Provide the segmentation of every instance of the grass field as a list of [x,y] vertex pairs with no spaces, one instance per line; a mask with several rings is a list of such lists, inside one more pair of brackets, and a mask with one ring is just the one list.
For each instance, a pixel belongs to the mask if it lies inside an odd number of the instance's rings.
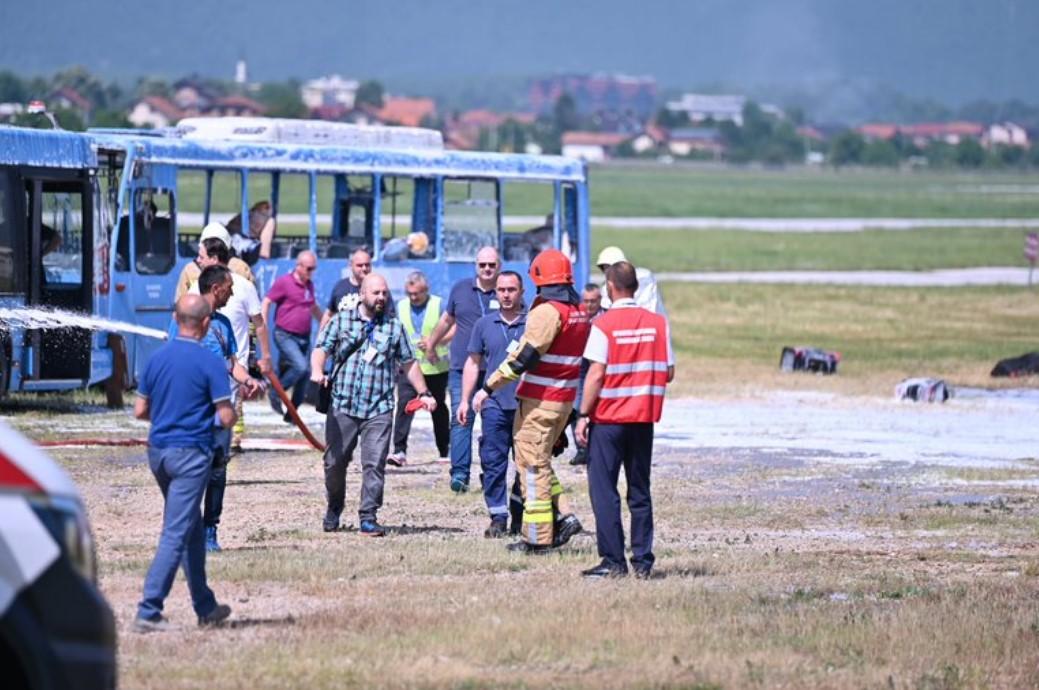
[[918,270],[980,266],[1026,266],[1022,250],[1027,230],[1004,228],[963,228],[900,230],[869,230],[858,232],[782,233],[722,230],[696,230],[622,229],[600,227],[592,229],[593,258],[604,246],[619,245],[636,265],[650,267],[655,271],[835,270]]
[[[592,216],[825,217],[921,217],[954,218],[1039,216],[1039,175],[1019,173],[858,170],[803,169],[763,170],[716,167],[642,165],[593,166],[589,171]],[[504,190],[504,213],[511,215],[543,215],[551,209],[551,186],[539,184],[507,183]],[[281,184],[281,211],[288,213],[303,213],[309,210],[308,179],[300,175],[284,175]],[[237,176],[220,173],[215,177],[213,203],[218,216],[235,214],[240,208]],[[203,174],[189,172],[181,174],[178,189],[180,211],[202,211],[204,193]],[[253,202],[270,197],[270,176],[258,173],[250,177],[250,198]],[[318,187],[318,212],[331,213],[333,194],[331,177],[321,176]],[[411,209],[411,190],[402,181],[395,199],[400,209]],[[390,204],[388,197],[384,201],[384,213]]]

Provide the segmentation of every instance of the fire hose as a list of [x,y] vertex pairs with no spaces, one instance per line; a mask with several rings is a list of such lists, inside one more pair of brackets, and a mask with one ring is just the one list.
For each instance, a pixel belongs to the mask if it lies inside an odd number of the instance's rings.
[[272,370],[265,373],[265,376],[282,402],[290,417],[313,448],[321,452],[325,452],[325,445],[316,438],[300,417],[296,408],[287,394],[275,372]]

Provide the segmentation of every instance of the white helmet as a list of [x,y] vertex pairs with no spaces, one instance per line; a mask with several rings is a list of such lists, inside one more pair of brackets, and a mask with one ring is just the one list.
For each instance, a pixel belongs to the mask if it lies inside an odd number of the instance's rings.
[[231,241],[230,234],[224,226],[218,222],[214,221],[205,226],[200,236],[199,241],[201,243],[208,239],[213,238],[218,239],[224,243],[225,247],[231,250]]
[[596,265],[599,266],[611,266],[616,263],[627,260],[625,255],[619,247],[613,246],[609,246],[600,251]]

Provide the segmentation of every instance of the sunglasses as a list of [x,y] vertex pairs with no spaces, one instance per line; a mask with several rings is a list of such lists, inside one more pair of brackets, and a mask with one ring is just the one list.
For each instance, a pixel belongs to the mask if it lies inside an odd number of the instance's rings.
[[303,266],[304,270],[309,273],[316,271],[316,266]]
[[497,263],[495,262],[491,262],[483,263],[485,262],[481,262],[476,265],[480,268],[493,268],[497,267]]

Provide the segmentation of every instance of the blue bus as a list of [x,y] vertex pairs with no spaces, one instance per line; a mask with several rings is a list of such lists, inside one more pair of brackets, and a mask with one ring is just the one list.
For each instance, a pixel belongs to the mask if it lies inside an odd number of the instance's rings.
[[[71,289],[61,302],[45,290],[35,302],[83,310],[113,319],[165,330],[168,325],[180,272],[196,255],[201,227],[214,219],[229,226],[245,244],[258,245],[252,219],[259,204],[274,222],[274,238],[247,254],[261,297],[277,277],[292,271],[297,253],[308,248],[318,255],[318,270],[314,278],[319,299],[327,300],[336,281],[347,275],[350,253],[365,246],[373,255],[373,270],[386,276],[396,299],[402,298],[406,274],[419,269],[428,276],[432,293],[445,295],[454,281],[474,275],[473,257],[481,245],[498,247],[504,267],[525,275],[533,255],[549,246],[561,249],[573,258],[576,279],[586,279],[590,266],[588,178],[583,162],[556,156],[480,153],[445,150],[439,132],[432,130],[262,118],[191,118],[166,131],[92,130],[80,135],[40,131],[19,136],[75,143],[65,166],[82,180],[81,218],[89,217],[76,244],[81,268],[78,292]],[[83,385],[106,379],[131,387],[158,341],[146,337],[101,333],[80,347],[87,364],[78,380]],[[49,383],[11,376],[11,389],[47,389]],[[11,352],[11,362],[48,354],[31,346]],[[423,242],[407,245],[404,239],[421,232]],[[39,242],[32,223],[21,232]],[[14,170],[32,168],[13,161]]]

